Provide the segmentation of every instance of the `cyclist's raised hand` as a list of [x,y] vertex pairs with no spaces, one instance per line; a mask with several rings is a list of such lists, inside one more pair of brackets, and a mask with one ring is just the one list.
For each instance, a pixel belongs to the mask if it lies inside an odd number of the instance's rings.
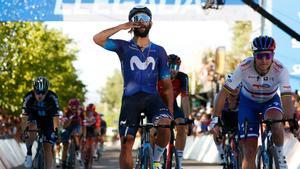
[[135,28],[139,28],[140,26],[139,22],[129,22],[119,25],[122,30],[126,30]]

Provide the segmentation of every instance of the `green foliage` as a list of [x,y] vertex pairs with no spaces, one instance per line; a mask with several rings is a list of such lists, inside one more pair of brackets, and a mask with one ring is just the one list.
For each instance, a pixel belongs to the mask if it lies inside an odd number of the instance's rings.
[[228,52],[226,57],[226,61],[225,70],[228,72],[232,72],[236,67],[239,63],[241,61],[246,58],[246,57],[251,56],[251,51],[250,46],[251,48],[251,42],[250,38],[252,31],[252,25],[250,21],[238,21],[234,24],[233,29],[232,47],[231,51]]
[[73,41],[56,30],[49,30],[43,23],[31,22],[1,22],[0,25],[0,102],[0,108],[1,108],[10,113],[19,114],[21,109],[24,95],[32,89],[32,80],[38,76],[46,76],[49,80],[51,84],[50,89],[54,91],[58,94],[61,107],[66,106],[67,100],[73,97],[77,97],[83,100],[85,92],[85,85],[79,80],[75,69],[71,63],[76,60],[77,49],[75,51],[75,45]]
[[112,76],[108,77],[107,81],[105,85],[101,90],[100,92],[101,96],[101,100],[100,107],[102,112],[104,112],[105,118],[109,126],[117,127],[118,125],[118,120],[121,104],[121,99],[123,91],[123,80],[121,72],[119,70],[115,70]]

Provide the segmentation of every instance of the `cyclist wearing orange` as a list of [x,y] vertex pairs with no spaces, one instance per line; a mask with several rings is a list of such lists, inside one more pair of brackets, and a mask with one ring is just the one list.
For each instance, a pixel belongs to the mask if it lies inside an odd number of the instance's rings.
[[92,158],[93,152],[95,147],[94,146],[96,136],[99,135],[100,129],[100,120],[99,115],[95,112],[95,108],[94,104],[89,104],[86,109],[83,120],[82,124],[83,128],[82,127],[83,134],[82,143],[82,153],[83,155],[82,156],[84,163],[87,168],[92,164]]
[[[101,130],[101,124],[102,122],[100,116],[96,111],[96,106],[92,103],[90,103],[86,108],[85,117],[87,117],[87,115],[91,115],[92,112],[96,120],[95,126],[93,126],[94,128],[95,140],[93,146],[94,144],[93,151],[93,155],[96,159],[97,155],[97,151],[98,145],[100,141],[101,133],[100,134]],[[84,128],[86,127],[88,129],[89,129],[89,127],[83,125],[83,129]],[[83,131],[83,135],[84,135],[85,129]],[[89,130],[86,130],[88,131],[89,131]],[[82,137],[84,138],[86,137]]]
[[[45,139],[43,144],[44,148],[45,168],[52,169],[53,156],[52,152],[55,141],[55,136],[54,131],[58,129],[59,120],[58,116],[59,116],[58,110],[59,112],[58,98],[56,94],[52,91],[48,90],[49,82],[46,77],[40,76],[35,79],[33,85],[33,90],[27,93],[24,99],[23,105],[22,109],[23,109],[22,113],[24,126],[30,130],[40,129],[42,134]],[[30,138],[26,140],[27,155],[25,159],[24,166],[27,168],[31,168],[32,164],[32,145],[36,137],[36,133],[28,133]]]
[[75,138],[76,146],[76,151],[80,150],[79,149],[79,138],[80,134],[82,117],[81,117],[83,112],[82,111],[80,107],[80,102],[78,99],[74,98],[69,100],[68,105],[67,111],[65,113],[63,118],[64,120],[64,122],[63,126],[64,130],[61,135],[62,139],[63,146],[62,163],[62,167],[63,169],[67,167],[66,161],[69,144],[70,135],[73,134]]

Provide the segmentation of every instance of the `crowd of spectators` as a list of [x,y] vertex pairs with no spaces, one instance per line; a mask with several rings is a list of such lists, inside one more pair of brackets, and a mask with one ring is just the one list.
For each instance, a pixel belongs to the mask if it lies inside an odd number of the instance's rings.
[[20,129],[21,122],[21,118],[17,116],[10,115],[4,114],[0,114],[0,139],[15,138],[17,137],[19,129]]

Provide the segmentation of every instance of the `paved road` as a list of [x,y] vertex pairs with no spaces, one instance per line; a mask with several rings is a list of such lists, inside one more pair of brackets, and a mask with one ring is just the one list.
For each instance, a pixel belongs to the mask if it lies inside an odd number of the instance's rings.
[[[104,153],[103,157],[98,161],[95,161],[93,167],[93,169],[119,169],[118,163],[119,164],[118,160],[119,152],[120,151],[119,148],[114,146],[115,147],[108,147]],[[184,169],[200,169],[198,168],[205,169],[221,169],[222,167],[215,164],[202,164],[196,161],[186,160],[185,159],[183,163]],[[25,169],[25,167],[21,166],[19,167],[13,169]],[[82,168],[78,165],[76,169],[80,169]]]

